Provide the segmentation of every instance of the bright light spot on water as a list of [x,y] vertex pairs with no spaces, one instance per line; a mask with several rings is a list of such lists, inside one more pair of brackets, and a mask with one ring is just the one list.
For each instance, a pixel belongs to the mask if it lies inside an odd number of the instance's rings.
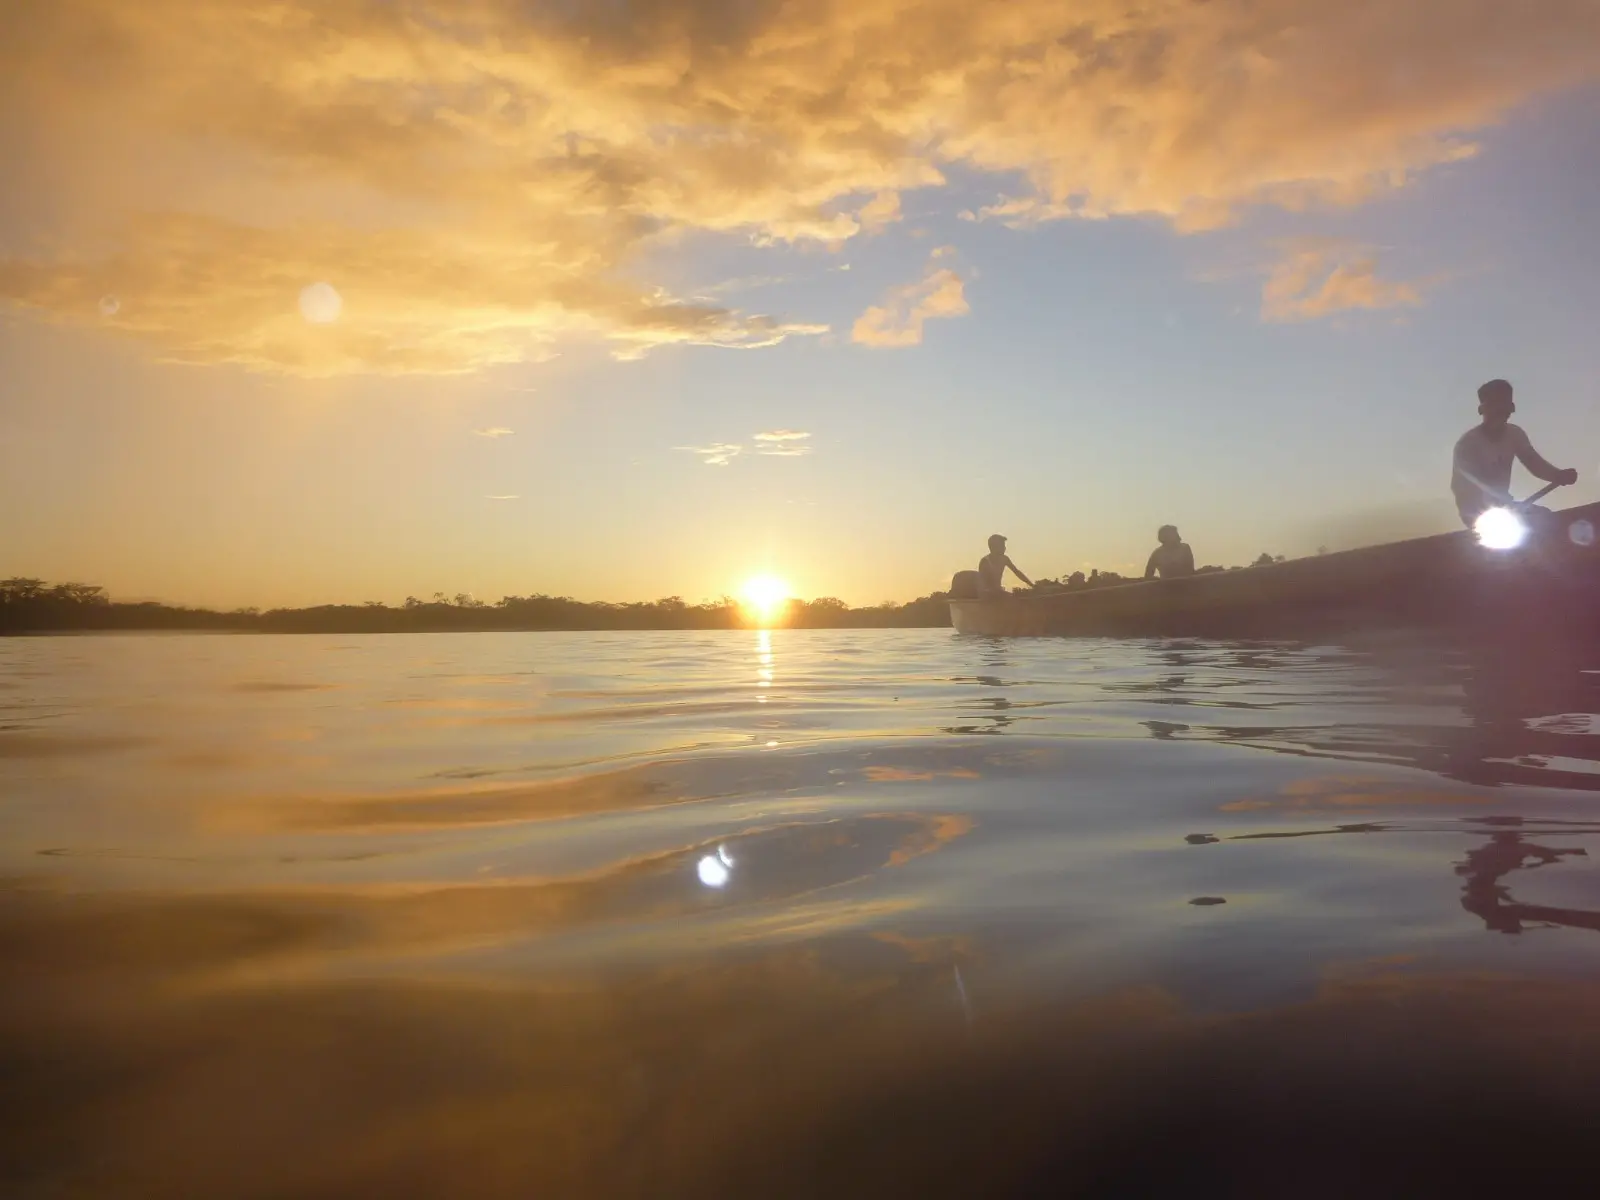
[[1594,525],[1586,519],[1578,519],[1569,526],[1568,534],[1570,539],[1574,544],[1585,547],[1592,546],[1596,539],[1596,533]]
[[108,294],[99,299],[98,307],[101,314],[106,317],[116,316],[120,309],[120,301],[116,296]]
[[697,867],[697,872],[700,880],[704,885],[714,888],[722,888],[726,883],[730,875],[728,868],[714,855],[707,855],[700,860]]
[[304,318],[309,322],[319,324],[333,323],[342,313],[342,297],[332,285],[323,280],[309,285],[302,290],[299,297],[299,307]]
[[719,846],[715,854],[702,857],[697,864],[697,873],[700,880],[706,887],[721,888],[728,882],[734,861],[723,846]]
[[1521,544],[1527,533],[1527,527],[1520,517],[1507,508],[1490,508],[1478,517],[1474,525],[1474,531],[1482,545],[1492,550],[1507,550],[1515,548]]

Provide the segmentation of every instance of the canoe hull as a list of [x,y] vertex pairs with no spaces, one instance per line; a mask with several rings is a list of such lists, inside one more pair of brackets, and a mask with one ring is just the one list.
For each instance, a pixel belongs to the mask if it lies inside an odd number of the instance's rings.
[[1021,593],[983,600],[951,599],[951,621],[957,632],[983,636],[1121,636],[1306,637],[1374,627],[1446,628],[1488,622],[1513,628],[1558,629],[1566,633],[1600,631],[1600,549],[1593,532],[1600,524],[1600,503],[1554,513],[1539,536],[1515,551],[1489,551],[1466,531],[1274,564],[1187,577],[1045,593]]

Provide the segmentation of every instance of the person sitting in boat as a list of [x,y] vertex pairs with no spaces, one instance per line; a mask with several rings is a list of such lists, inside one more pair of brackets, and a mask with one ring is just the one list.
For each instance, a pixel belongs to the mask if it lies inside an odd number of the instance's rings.
[[1462,435],[1455,444],[1451,485],[1461,520],[1470,529],[1486,509],[1511,503],[1510,487],[1513,462],[1519,460],[1530,473],[1547,483],[1569,485],[1577,481],[1577,470],[1556,468],[1536,452],[1523,428],[1508,422],[1515,409],[1512,385],[1504,379],[1493,379],[1478,388],[1480,423]]
[[1006,538],[998,534],[989,536],[988,543],[990,553],[980,560],[978,567],[980,595],[987,596],[1005,595],[1004,580],[1005,571],[1009,569],[1028,586],[1033,587],[1032,581],[1016,567],[1006,554]]
[[1149,557],[1144,576],[1147,580],[1159,575],[1163,579],[1192,575],[1195,571],[1194,558],[1191,548],[1182,541],[1176,527],[1169,524],[1158,529],[1158,546]]

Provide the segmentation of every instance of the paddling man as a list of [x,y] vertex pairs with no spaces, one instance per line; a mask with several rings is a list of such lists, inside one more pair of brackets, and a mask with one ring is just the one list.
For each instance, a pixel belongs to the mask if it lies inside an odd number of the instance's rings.
[[1009,569],[1028,586],[1034,586],[1032,581],[1016,567],[1006,554],[1006,538],[996,533],[988,538],[989,554],[980,560],[978,567],[980,596],[1006,595],[1003,584],[1005,571]]
[[1547,483],[1569,485],[1577,481],[1577,470],[1556,468],[1534,450],[1524,429],[1508,422],[1515,409],[1512,385],[1501,378],[1483,384],[1478,390],[1481,423],[1463,434],[1454,447],[1452,488],[1462,522],[1470,529],[1486,509],[1511,503],[1510,488],[1513,460],[1520,461],[1529,472]]
[[1191,548],[1181,540],[1178,530],[1174,525],[1164,525],[1158,531],[1158,547],[1150,554],[1144,576],[1148,580],[1159,574],[1162,579],[1167,579],[1194,574],[1195,570],[1193,554]]

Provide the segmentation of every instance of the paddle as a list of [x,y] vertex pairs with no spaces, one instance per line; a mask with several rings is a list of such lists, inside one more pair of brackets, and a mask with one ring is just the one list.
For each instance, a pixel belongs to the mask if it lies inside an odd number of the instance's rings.
[[1558,482],[1552,482],[1524,500],[1516,503],[1520,505],[1530,505],[1536,502],[1555,489],[1564,485]]

